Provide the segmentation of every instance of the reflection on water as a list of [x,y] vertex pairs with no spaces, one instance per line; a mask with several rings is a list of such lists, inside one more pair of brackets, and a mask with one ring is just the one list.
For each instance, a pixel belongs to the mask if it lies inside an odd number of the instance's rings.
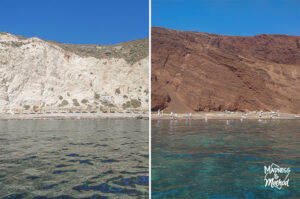
[[148,121],[142,120],[112,120],[90,121],[86,120],[78,121],[64,121],[0,121],[0,198],[68,198],[148,198]]
[[[249,199],[256,198],[300,198],[300,121],[269,121],[265,122],[249,121],[211,121],[206,122],[202,121],[152,121],[152,198],[219,198],[245,198]],[[264,186],[264,165],[269,165],[275,163],[282,167],[291,167],[289,187],[284,187],[280,190]]]

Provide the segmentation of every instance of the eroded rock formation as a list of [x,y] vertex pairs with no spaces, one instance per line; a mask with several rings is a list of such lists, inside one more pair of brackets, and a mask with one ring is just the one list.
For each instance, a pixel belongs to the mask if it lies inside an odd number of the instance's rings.
[[25,38],[7,33],[0,33],[0,112],[21,112],[25,110],[32,111],[75,110],[98,110],[101,108],[112,108],[121,109],[134,108],[148,110],[148,39],[132,41],[110,46],[92,45],[82,45],[64,44],[56,42],[48,41],[37,38]]
[[231,110],[229,111],[279,110],[283,112],[294,113],[300,113],[300,36],[274,35],[260,35],[248,37],[232,36],[225,36],[198,32],[180,31],[154,27],[152,31],[152,110],[162,109],[175,112],[218,111]]

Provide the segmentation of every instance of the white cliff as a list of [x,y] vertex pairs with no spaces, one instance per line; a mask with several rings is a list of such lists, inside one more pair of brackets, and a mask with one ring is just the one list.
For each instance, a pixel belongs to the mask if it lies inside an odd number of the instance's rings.
[[122,109],[134,108],[142,110],[148,110],[148,39],[139,40],[111,46],[62,44],[34,38],[25,38],[12,35],[8,33],[0,33],[0,112],[18,112],[35,111],[44,112],[56,110],[60,111],[81,110],[97,110],[109,108]]

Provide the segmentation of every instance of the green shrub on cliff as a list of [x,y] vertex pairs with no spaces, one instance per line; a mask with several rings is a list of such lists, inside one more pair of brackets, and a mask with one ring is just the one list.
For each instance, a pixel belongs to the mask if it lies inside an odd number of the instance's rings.
[[65,106],[69,104],[67,100],[63,100],[61,104],[57,105],[60,107]]
[[95,99],[98,100],[99,100],[100,96],[99,94],[95,93],[94,96]]
[[122,105],[123,109],[132,108],[137,108],[141,107],[141,103],[140,100],[134,99],[130,99],[132,100],[128,101]]
[[36,113],[38,110],[39,106],[33,106],[33,109]]
[[25,105],[23,106],[25,110],[29,110],[30,108],[30,106],[29,105]]
[[118,88],[115,90],[115,94],[120,94],[120,88]]
[[83,99],[82,98],[81,103],[85,104],[89,101],[87,99]]
[[74,107],[75,106],[80,106],[79,101],[78,103],[77,99],[72,99]]

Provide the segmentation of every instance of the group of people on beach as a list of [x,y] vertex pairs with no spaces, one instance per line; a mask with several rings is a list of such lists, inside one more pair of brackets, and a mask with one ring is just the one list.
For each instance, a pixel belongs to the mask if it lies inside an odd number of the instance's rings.
[[[171,112],[170,115],[170,119],[177,119],[178,118],[178,114],[176,113]],[[186,119],[192,119],[192,113],[186,113]],[[163,110],[162,112],[159,108],[158,111],[157,115],[159,116],[163,115]]]
[[[250,114],[250,118],[258,118],[260,122],[263,119],[267,119],[267,118],[271,119],[276,118],[280,116],[278,112],[279,112],[278,110],[274,110],[270,112],[265,112],[261,110],[260,111],[256,111],[254,112],[255,115],[252,114],[254,113],[249,112],[244,112],[240,118],[240,120],[242,123],[244,119],[248,118],[249,113]],[[170,112],[169,116],[171,120],[178,119],[178,114],[176,113]],[[185,114],[185,118],[188,120],[191,120],[192,118],[192,114],[191,112]],[[162,116],[164,115],[163,110],[158,109],[157,114],[158,116]],[[225,110],[224,113],[227,114],[233,114],[238,112],[233,112]],[[204,117],[206,123],[208,121],[208,117],[206,116]],[[296,117],[300,117],[300,116],[294,116]]]

